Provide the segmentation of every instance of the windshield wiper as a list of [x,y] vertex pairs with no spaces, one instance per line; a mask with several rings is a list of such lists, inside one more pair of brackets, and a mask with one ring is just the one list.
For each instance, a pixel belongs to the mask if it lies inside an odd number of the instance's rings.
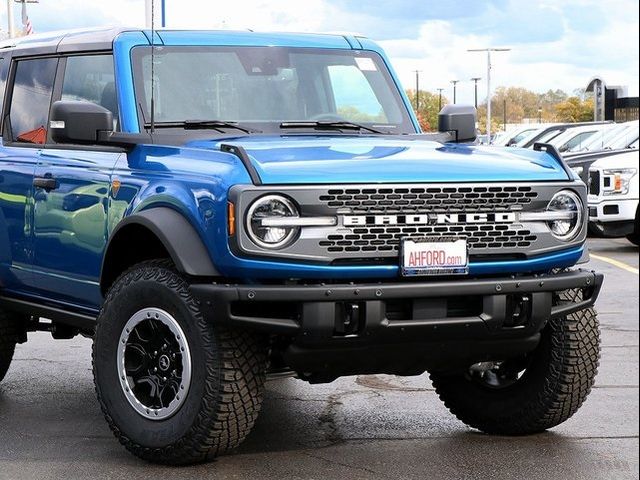
[[[248,134],[253,133],[262,133],[258,130],[241,126],[237,122],[218,120],[187,120],[180,122],[159,122],[154,124],[155,128],[183,128],[186,130],[211,129],[221,132],[226,128],[235,129]],[[145,127],[150,127],[150,124],[145,124]]]
[[280,124],[280,128],[287,129],[302,129],[306,128],[318,130],[362,130],[378,134],[385,134],[390,132],[384,132],[368,126],[353,122],[345,121],[301,121],[297,122],[284,122]]

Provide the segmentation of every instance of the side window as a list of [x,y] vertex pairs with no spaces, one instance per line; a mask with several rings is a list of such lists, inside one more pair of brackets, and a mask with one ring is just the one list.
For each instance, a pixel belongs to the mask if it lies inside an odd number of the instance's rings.
[[[383,108],[377,98],[371,85],[360,68],[354,65],[332,65],[327,68],[334,96],[334,100],[336,108],[336,113],[348,120],[354,121],[377,122],[386,122],[387,118],[385,117]],[[376,68],[371,61],[372,68]]]
[[114,115],[115,120],[118,116],[118,110],[115,83],[115,77],[113,59],[112,55],[93,55],[91,56],[76,56],[67,58],[64,78],[62,88],[62,100],[86,101],[100,105],[111,111]]
[[42,58],[44,59],[22,60],[17,63],[9,117],[13,141],[36,144],[45,144],[47,137],[47,124],[54,80],[58,61],[56,58]]

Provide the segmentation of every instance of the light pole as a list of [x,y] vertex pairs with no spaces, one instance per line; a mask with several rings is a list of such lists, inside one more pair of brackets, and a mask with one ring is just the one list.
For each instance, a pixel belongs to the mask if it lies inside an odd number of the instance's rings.
[[444,89],[442,88],[437,88],[437,89],[439,93],[439,112],[442,108],[442,93]]
[[481,77],[474,77],[470,79],[473,81],[474,81],[474,103],[476,110],[478,106],[478,81],[481,80]]
[[482,49],[469,49],[466,51],[473,52],[487,52],[487,121],[487,125],[486,130],[487,138],[490,139],[491,131],[491,52],[495,52],[510,51],[510,48],[486,48]]
[[456,104],[456,86],[459,81],[460,80],[451,80],[451,82],[453,85],[453,104]]
[[418,113],[419,109],[419,75],[421,71],[417,70],[415,70],[416,80],[416,87],[415,106],[416,114]]

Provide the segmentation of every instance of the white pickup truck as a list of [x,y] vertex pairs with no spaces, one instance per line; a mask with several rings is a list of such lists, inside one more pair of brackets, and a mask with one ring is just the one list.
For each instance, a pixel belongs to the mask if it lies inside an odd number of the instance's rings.
[[611,237],[625,236],[637,246],[640,242],[639,209],[639,153],[636,149],[621,154],[605,156],[592,163],[588,170],[589,190],[588,200],[589,222],[592,229],[604,236]]

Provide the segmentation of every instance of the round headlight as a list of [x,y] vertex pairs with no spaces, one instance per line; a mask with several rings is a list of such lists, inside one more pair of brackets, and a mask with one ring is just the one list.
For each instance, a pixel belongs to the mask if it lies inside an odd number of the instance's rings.
[[296,226],[289,226],[286,221],[287,217],[298,217],[299,213],[294,203],[285,197],[278,195],[268,195],[258,199],[252,204],[247,213],[247,231],[252,241],[259,246],[264,248],[275,249],[281,248],[286,246],[295,238],[300,228]]
[[583,214],[583,204],[579,196],[573,192],[566,189],[555,194],[547,207],[547,212],[552,212],[565,213],[566,215],[559,215],[559,219],[549,221],[548,225],[553,235],[560,240],[567,241],[573,240],[578,234],[582,228]]

